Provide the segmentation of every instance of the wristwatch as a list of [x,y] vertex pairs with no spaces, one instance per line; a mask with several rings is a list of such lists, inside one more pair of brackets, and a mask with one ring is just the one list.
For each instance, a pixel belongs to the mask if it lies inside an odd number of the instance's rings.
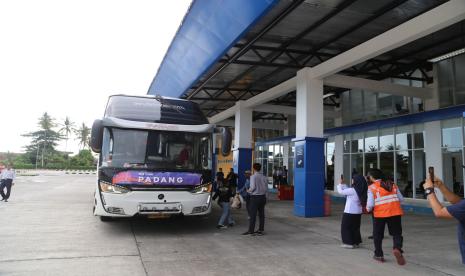
[[426,188],[425,191],[425,195],[427,196],[431,194],[434,194],[435,193],[434,188],[430,187],[428,188]]

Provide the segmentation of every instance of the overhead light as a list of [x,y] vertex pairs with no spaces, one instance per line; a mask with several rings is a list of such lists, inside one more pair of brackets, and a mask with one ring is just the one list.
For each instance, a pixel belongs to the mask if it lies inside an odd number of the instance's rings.
[[430,59],[427,61],[430,62],[435,63],[452,57],[465,53],[465,48],[461,48],[461,49],[456,50],[446,54]]

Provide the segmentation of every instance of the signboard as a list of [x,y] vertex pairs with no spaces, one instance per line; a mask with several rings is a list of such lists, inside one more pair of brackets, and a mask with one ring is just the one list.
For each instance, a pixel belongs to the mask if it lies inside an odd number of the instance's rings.
[[296,158],[295,156],[296,162],[296,168],[304,168],[304,157],[305,145],[303,144],[299,145],[296,145],[295,150]]
[[175,186],[177,185],[182,186],[197,185],[201,184],[202,174],[179,172],[159,172],[137,171],[123,171],[125,172],[120,172],[115,175],[112,180],[113,184],[136,185],[144,185],[167,186]]

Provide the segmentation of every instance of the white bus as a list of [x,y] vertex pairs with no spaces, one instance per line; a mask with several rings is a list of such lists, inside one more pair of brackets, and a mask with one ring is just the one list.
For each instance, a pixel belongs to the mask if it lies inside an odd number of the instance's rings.
[[99,216],[103,222],[115,217],[131,217],[137,215],[160,217],[175,215],[197,216],[206,215],[211,212],[211,194],[214,175],[213,153],[215,142],[215,132],[222,131],[222,145],[221,150],[224,155],[229,154],[231,146],[231,134],[227,128],[216,129],[208,121],[196,103],[190,101],[156,96],[140,96],[114,95],[109,97],[103,119],[95,121],[92,127],[91,146],[93,151],[99,153],[98,172],[94,204],[94,215]]

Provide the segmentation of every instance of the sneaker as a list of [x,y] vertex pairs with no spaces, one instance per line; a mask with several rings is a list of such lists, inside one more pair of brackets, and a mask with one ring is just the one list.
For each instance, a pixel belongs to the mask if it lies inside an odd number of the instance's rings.
[[383,256],[377,257],[379,256],[373,256],[373,259],[379,262],[384,263],[385,261],[384,257]]
[[367,238],[369,239],[373,239],[373,236],[372,235]]
[[255,231],[253,235],[256,236],[263,236],[264,235],[263,231],[256,231],[256,233]]
[[354,247],[352,248],[356,248],[354,249],[359,248],[360,248],[360,244],[356,244],[352,246]]
[[224,225],[217,225],[216,228],[219,229],[225,229],[228,227]]
[[7,198],[6,200],[5,198],[4,202],[8,202]]
[[254,233],[252,232],[247,231],[241,234],[242,235],[251,235]]
[[354,246],[352,245],[345,244],[341,244],[341,248],[352,249],[354,249]]
[[394,250],[393,248],[393,254],[395,257],[397,261],[398,265],[405,265],[406,263],[405,258],[404,258],[402,253],[399,249],[395,248]]
[[232,227],[236,224],[234,223],[229,223],[228,226],[230,227]]

